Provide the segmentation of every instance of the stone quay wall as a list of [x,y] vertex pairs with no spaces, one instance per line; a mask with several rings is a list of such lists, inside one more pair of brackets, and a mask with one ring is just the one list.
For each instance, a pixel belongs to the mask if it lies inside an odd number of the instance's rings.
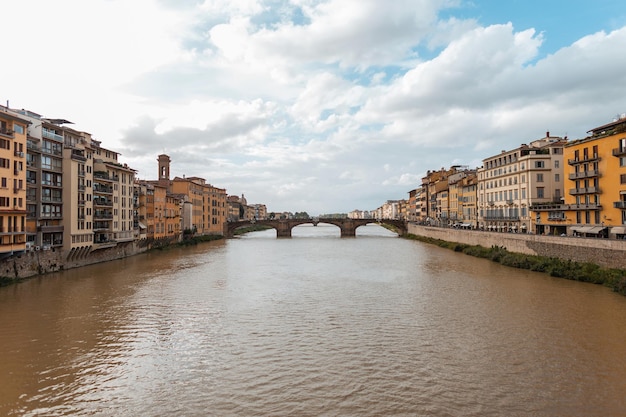
[[62,250],[56,249],[33,251],[29,251],[16,255],[10,257],[0,261],[0,275],[5,283],[31,277],[60,271],[66,269],[76,268],[98,263],[119,259],[145,252],[149,248],[141,241],[124,243],[111,248],[101,249],[89,252],[84,256],[69,260],[67,254]]
[[471,245],[479,245],[484,247],[501,246],[511,252],[570,260],[580,262],[587,262],[608,268],[626,269],[626,240],[591,238],[548,236],[528,234],[503,233],[424,226],[410,223],[408,227],[408,233],[420,236]]

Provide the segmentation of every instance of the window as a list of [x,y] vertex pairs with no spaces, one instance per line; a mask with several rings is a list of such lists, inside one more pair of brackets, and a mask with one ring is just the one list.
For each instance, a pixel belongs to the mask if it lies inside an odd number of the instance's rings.
[[560,162],[559,160],[555,160],[554,163],[554,168],[559,168]]
[[544,198],[544,188],[542,187],[537,187],[537,198]]
[[544,161],[535,161],[535,168],[544,168]]
[[560,182],[560,174],[556,173],[554,178],[555,182]]
[[543,182],[543,173],[538,173],[537,176],[537,182]]
[[621,174],[620,177],[620,184],[626,184],[626,174]]

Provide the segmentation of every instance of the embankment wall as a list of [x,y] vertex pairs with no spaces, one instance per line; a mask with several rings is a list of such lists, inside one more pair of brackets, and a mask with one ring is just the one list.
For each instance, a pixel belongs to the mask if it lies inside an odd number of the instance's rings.
[[97,250],[90,252],[85,256],[69,260],[65,252],[57,249],[34,251],[28,251],[18,255],[14,255],[0,262],[0,277],[3,277],[4,282],[15,280],[15,281],[37,275],[45,274],[62,270],[80,267],[89,265],[123,258],[145,252],[149,248],[141,242],[130,242],[110,248]]
[[407,233],[431,238],[471,245],[480,245],[484,247],[501,246],[511,252],[557,258],[581,262],[589,262],[604,267],[626,269],[626,240],[547,236],[527,234],[500,233],[448,228],[441,228],[409,224]]

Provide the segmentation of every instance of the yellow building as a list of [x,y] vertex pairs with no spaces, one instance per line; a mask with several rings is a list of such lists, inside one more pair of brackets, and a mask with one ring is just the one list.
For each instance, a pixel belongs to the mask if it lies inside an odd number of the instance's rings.
[[186,196],[180,198],[182,204],[191,207],[191,214],[187,215],[187,207],[181,212],[183,228],[190,229],[193,233],[202,235],[213,234],[223,235],[228,213],[226,190],[208,184],[205,179],[198,177],[177,177],[169,179],[171,159],[166,155],[159,155],[157,160],[159,165],[159,183],[165,186],[171,194]]
[[27,129],[30,122],[4,106],[0,106],[0,257],[7,256],[25,251],[26,247],[26,156]]
[[542,226],[542,231],[547,234],[560,234],[623,238],[625,234],[626,216],[626,115],[609,123],[595,128],[589,131],[590,135],[585,138],[569,142],[564,149],[564,159],[568,162],[565,169],[566,191],[563,204],[533,206],[537,224]]

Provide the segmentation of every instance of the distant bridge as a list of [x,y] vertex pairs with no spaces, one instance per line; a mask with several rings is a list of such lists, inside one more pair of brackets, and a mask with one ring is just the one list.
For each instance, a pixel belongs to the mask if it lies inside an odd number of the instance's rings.
[[277,237],[291,237],[293,227],[303,224],[311,224],[316,225],[320,223],[325,223],[334,225],[339,227],[341,232],[341,237],[352,237],[356,235],[356,228],[372,223],[377,224],[384,224],[393,226],[401,237],[407,233],[407,222],[403,220],[379,219],[321,218],[314,219],[296,219],[262,220],[248,220],[233,222],[227,222],[225,228],[225,236],[230,238],[234,236],[235,230],[242,227],[257,225],[262,225],[274,228],[277,232]]

